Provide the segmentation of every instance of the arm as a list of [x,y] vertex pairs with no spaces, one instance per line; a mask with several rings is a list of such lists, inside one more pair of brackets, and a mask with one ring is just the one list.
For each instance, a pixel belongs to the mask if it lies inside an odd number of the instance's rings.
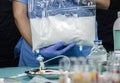
[[[27,16],[28,15],[27,12],[28,12],[27,9],[27,5],[23,3],[19,2],[18,2],[15,0],[13,2],[13,10],[14,16],[16,23],[17,26],[21,34],[28,43],[32,46],[32,40],[31,35],[30,24],[29,20]],[[45,48],[40,49],[41,56],[42,55],[45,57],[49,57],[47,58],[51,57],[54,57],[60,55],[64,53],[73,47],[74,47],[75,44],[74,43],[67,45],[63,42],[59,42],[55,44],[47,47]],[[63,47],[65,48],[59,50],[59,48],[60,48]],[[65,46],[67,47],[64,47]]]
[[96,0],[96,2],[97,8],[104,9],[108,9],[110,5],[110,0]]
[[13,2],[13,12],[16,24],[18,28],[18,29],[23,37],[28,43],[31,47],[32,45],[32,40],[31,35],[30,24],[29,20],[27,16],[27,4],[21,3],[22,2],[18,2],[15,0]]

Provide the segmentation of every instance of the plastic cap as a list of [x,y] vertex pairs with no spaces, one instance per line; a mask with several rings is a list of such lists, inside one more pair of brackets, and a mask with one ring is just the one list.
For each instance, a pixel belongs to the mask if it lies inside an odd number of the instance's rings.
[[120,30],[120,11],[119,13],[118,11],[119,15],[118,14],[119,18],[116,18],[118,19],[114,22],[113,29],[116,30]]
[[117,14],[118,18],[120,17],[120,12],[119,10]]
[[102,40],[94,40],[94,42],[102,42]]
[[102,44],[102,40],[94,40],[94,44]]
[[39,61],[43,61],[44,58],[42,56],[38,56],[37,59]]

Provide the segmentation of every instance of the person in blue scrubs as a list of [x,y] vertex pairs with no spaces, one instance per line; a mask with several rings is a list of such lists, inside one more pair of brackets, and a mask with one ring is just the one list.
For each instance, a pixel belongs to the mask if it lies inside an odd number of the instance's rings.
[[[19,66],[39,66],[39,62],[35,59],[38,57],[34,55],[36,54],[32,52],[32,42],[31,35],[30,26],[27,6],[28,4],[28,0],[14,0],[13,3],[13,7],[14,15],[16,23],[17,26],[22,36],[22,37],[16,46],[15,50],[15,54],[16,54],[20,55]],[[82,53],[79,49],[79,45],[78,47],[75,43],[72,43],[67,45],[62,41],[60,42],[59,42],[55,44],[48,47],[47,47],[40,49],[40,53],[45,59],[45,60],[49,58],[50,58],[63,54],[67,56],[72,56],[72,55],[77,57],[81,55],[83,56],[87,56],[90,52],[91,47],[89,46],[83,46],[83,50]],[[82,11],[86,14],[85,10]],[[53,64],[53,62],[49,62],[52,64]],[[57,62],[55,61],[54,61],[55,63]]]

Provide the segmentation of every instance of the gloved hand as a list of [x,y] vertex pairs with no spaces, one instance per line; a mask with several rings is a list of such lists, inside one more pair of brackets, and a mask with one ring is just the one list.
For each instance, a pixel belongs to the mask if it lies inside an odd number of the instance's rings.
[[68,45],[65,44],[65,42],[59,42],[51,46],[40,49],[40,52],[42,56],[46,58],[50,58],[60,55],[64,53],[70,49],[75,46],[75,43],[72,43]]

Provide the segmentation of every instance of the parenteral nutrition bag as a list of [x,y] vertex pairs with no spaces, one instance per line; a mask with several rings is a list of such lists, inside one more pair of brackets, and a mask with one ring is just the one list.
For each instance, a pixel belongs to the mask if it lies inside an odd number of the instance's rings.
[[63,41],[67,44],[74,42],[75,42],[80,45],[89,45],[89,46],[93,45],[93,41],[95,40],[95,3],[90,0],[52,0],[27,0],[29,1],[28,6],[28,14],[30,18],[30,26],[31,26],[33,51],[35,51],[41,48],[46,47],[50,45],[54,44],[58,42]]

